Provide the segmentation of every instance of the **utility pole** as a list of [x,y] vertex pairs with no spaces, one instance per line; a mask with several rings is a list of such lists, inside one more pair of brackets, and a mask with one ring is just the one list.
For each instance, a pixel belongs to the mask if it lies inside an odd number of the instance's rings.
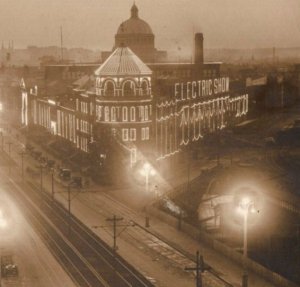
[[[121,217],[117,217],[116,215],[113,215],[113,217],[105,219],[107,220],[105,221],[113,222],[113,251],[116,252],[118,248],[117,245],[117,238],[126,228],[132,226],[130,227],[135,226],[135,223],[130,221],[130,223],[126,224],[117,224],[118,221],[121,221],[125,218]],[[112,227],[110,226],[101,225],[99,226],[92,226],[92,228],[99,228]],[[123,228],[117,235],[117,227],[123,227]]]
[[70,184],[68,184],[68,222],[69,220],[68,225],[68,232],[70,235],[71,227],[71,191]]
[[24,163],[23,159],[25,154],[26,154],[23,150],[21,153],[20,151],[21,161],[21,166],[22,178],[23,183],[24,181]]
[[3,131],[0,132],[1,138],[1,150],[3,153],[4,149],[4,138]]
[[189,149],[187,151],[188,166],[187,167],[187,192],[189,192],[190,188],[190,168],[192,157],[192,151],[190,150],[191,148],[190,146]]
[[202,254],[200,257],[199,252],[200,251],[197,251],[196,256],[196,267],[185,267],[185,270],[188,271],[196,271],[196,287],[203,287],[202,280],[202,274],[200,273],[203,273],[205,268],[204,267],[204,262]]
[[52,167],[51,172],[52,170],[51,175],[51,180],[52,184],[51,185],[51,189],[52,201],[54,201],[54,170]]
[[63,52],[63,37],[62,26],[60,26],[61,41],[61,60],[63,64],[63,57],[64,59]]
[[117,237],[117,223],[118,221],[122,221],[123,219],[123,217],[118,217],[115,215],[111,218],[107,218],[106,221],[112,221],[113,223],[113,250],[116,251],[117,249],[116,241]]
[[40,165],[40,186],[41,194],[43,194],[43,167],[44,166]]
[[9,176],[11,173],[11,157],[10,159],[11,155],[11,148],[12,142],[7,142],[8,147],[9,161]]

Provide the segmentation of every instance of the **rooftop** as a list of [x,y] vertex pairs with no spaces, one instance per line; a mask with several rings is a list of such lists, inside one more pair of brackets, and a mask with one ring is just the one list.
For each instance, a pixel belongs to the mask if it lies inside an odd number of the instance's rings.
[[135,54],[134,54],[130,48],[126,47],[120,47],[115,50],[105,62],[95,71],[95,76],[132,76],[147,75],[151,75],[152,72],[147,65],[143,63],[141,59]]

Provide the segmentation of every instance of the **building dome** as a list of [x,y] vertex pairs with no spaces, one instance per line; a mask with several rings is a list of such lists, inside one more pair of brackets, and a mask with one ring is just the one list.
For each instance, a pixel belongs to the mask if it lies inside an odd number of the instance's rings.
[[139,18],[131,18],[121,23],[121,24],[118,29],[117,34],[124,34],[122,35],[129,34],[153,34],[151,28],[148,23],[143,20]]
[[131,17],[127,20],[121,23],[115,36],[115,44],[114,48],[127,46],[136,54],[137,54],[140,59],[145,62],[154,62],[155,57],[154,36],[153,32],[148,23],[138,17],[138,8],[134,3],[131,10]]
[[148,23],[138,17],[138,9],[137,7],[134,3],[131,9],[131,17],[127,20],[121,23],[121,24],[118,29],[117,34],[153,34],[153,33]]

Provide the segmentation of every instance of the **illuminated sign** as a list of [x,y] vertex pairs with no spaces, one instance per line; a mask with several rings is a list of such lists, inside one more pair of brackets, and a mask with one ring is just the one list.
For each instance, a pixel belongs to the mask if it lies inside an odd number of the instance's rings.
[[174,97],[168,101],[164,100],[156,104],[156,146],[158,154],[157,160],[164,159],[177,153],[185,146],[192,142],[196,142],[205,136],[206,134],[215,132],[224,128],[229,125],[233,125],[239,122],[239,118],[243,118],[248,112],[249,99],[248,94],[238,95],[230,95],[229,86],[229,77],[222,77],[220,78],[199,80],[182,83],[176,83],[174,87]]
[[222,78],[209,79],[205,79],[196,81],[192,81],[184,83],[175,83],[175,98],[177,101],[184,100],[195,99],[205,97],[211,97],[215,96],[229,92],[229,77],[220,77]]

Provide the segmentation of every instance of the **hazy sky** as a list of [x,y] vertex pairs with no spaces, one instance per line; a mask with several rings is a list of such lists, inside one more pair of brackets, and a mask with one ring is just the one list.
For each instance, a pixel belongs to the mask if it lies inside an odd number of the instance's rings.
[[[179,46],[188,50],[192,47],[193,30],[196,32],[200,31],[204,33],[205,47],[210,48],[230,48],[281,47],[300,47],[300,0],[136,0],[140,17],[149,23],[156,37],[156,47],[160,49],[171,49]],[[111,49],[114,41],[114,36],[120,23],[129,18],[133,0],[0,0],[0,40],[7,44],[8,40],[14,40],[15,47],[25,47],[29,45],[47,46],[48,45],[60,45],[60,25],[63,25],[64,47],[82,47],[96,49]]]

